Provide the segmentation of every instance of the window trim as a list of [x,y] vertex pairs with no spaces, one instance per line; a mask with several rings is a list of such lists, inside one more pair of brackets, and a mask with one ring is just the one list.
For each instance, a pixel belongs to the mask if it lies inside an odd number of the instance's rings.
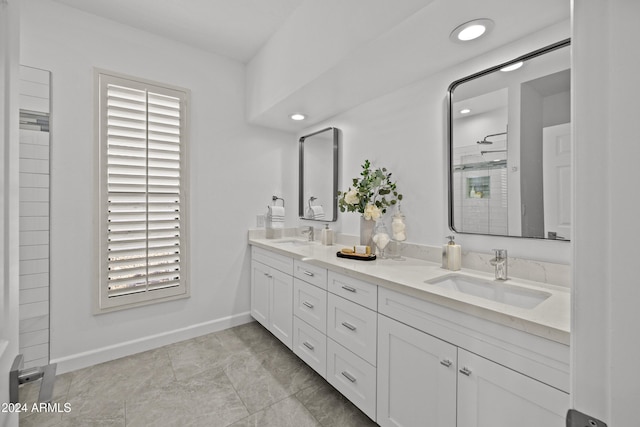
[[[180,87],[98,68],[94,68],[94,137],[97,153],[94,157],[95,161],[96,180],[95,205],[97,210],[95,231],[96,235],[96,279],[93,314],[100,314],[190,297],[189,269],[189,218],[190,214],[189,191],[189,160],[190,90]],[[153,89],[156,93],[179,97],[181,100],[180,165],[180,284],[176,287],[148,291],[108,298],[106,274],[108,270],[107,247],[108,206],[107,199],[108,195],[106,174],[107,154],[106,127],[103,122],[103,102],[106,96],[106,84],[121,82],[132,89]]]

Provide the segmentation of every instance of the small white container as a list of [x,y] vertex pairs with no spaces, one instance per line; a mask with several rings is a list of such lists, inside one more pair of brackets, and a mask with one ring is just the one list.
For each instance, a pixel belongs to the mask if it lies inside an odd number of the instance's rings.
[[329,224],[325,224],[325,228],[321,230],[321,243],[324,245],[333,245],[334,237],[333,230],[329,228]]
[[446,236],[449,238],[449,242],[443,246],[442,261],[442,268],[449,269],[447,270],[457,271],[461,269],[461,246],[454,243],[454,236]]

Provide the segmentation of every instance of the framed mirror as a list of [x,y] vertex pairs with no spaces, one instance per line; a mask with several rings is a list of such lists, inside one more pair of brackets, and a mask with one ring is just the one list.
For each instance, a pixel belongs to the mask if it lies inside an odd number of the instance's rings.
[[337,221],[338,164],[338,146],[339,130],[333,127],[329,127],[301,137],[299,141],[299,217],[304,219],[329,222]]
[[454,232],[463,233],[561,240],[570,240],[571,203],[570,40],[567,39],[515,59],[453,82],[448,89],[449,226]]

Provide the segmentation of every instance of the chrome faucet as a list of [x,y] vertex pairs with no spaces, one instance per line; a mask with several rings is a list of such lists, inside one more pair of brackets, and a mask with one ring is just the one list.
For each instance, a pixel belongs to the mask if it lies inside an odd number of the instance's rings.
[[507,249],[492,249],[495,253],[495,257],[489,261],[495,268],[495,279],[504,281],[508,279],[507,272]]
[[314,233],[314,227],[312,226],[308,226],[308,229],[302,231],[303,234],[308,233],[308,241],[314,241],[315,238]]

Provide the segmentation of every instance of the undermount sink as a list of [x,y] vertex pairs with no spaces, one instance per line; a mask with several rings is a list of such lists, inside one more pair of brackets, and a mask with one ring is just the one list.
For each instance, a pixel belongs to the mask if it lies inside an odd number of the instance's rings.
[[288,244],[296,246],[305,246],[312,245],[316,243],[315,241],[311,241],[293,238],[288,238],[290,239],[282,239],[274,240],[273,243],[276,244]]
[[427,283],[443,289],[454,290],[462,293],[497,302],[517,307],[531,309],[537,306],[552,295],[547,292],[526,288],[515,285],[468,276],[454,273],[430,280],[424,281]]

